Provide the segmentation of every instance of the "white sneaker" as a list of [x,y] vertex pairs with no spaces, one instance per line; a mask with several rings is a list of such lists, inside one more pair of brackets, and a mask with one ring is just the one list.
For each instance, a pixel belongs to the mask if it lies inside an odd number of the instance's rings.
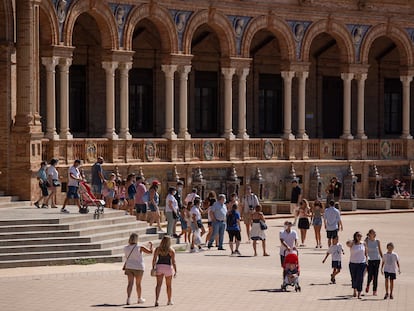
[[128,296],[126,303],[126,305],[130,305],[130,298]]
[[167,305],[173,305],[174,304],[173,301],[169,301],[168,300]]
[[146,300],[143,298],[139,298],[138,301],[138,305],[140,303],[144,303]]

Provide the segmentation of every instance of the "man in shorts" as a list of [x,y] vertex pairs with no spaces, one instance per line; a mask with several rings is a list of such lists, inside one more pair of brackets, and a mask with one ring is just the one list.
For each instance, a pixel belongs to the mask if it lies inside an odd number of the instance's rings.
[[335,208],[335,201],[331,199],[328,206],[325,210],[324,217],[324,224],[327,232],[328,246],[329,247],[330,247],[332,243],[332,239],[336,238],[338,236],[338,232],[339,228],[342,232],[343,228],[341,218],[341,216],[339,210]]
[[279,236],[281,244],[280,247],[280,256],[281,266],[283,266],[284,260],[286,255],[293,250],[296,249],[297,243],[297,232],[294,230],[292,230],[292,222],[288,221],[287,220],[284,224],[284,230],[280,231]]
[[103,157],[99,156],[96,163],[92,166],[91,173],[92,181],[91,179],[92,191],[94,195],[97,199],[101,199],[102,197],[102,186],[105,179],[104,176],[104,172],[102,166],[104,160]]
[[67,201],[71,199],[73,199],[80,210],[81,209],[78,191],[79,186],[79,182],[83,180],[80,172],[79,167],[81,163],[79,159],[75,160],[73,166],[70,167],[68,173],[68,188],[67,195],[64,201],[61,211],[63,213],[69,213],[69,212],[66,208]]

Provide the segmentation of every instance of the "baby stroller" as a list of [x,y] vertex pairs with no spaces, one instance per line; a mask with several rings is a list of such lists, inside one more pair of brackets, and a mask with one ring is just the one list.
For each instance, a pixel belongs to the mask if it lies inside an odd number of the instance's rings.
[[[295,250],[287,254],[284,259],[283,266],[283,283],[281,286],[282,291],[286,291],[288,286],[292,286],[294,287],[296,292],[301,291],[301,288],[299,284],[300,266],[299,268],[298,252],[299,251]],[[286,250],[285,253],[286,255]]]
[[93,194],[90,187],[86,182],[83,181],[79,183],[79,187],[80,201],[81,209],[78,211],[81,213],[88,213],[89,211],[89,206],[95,206],[96,208],[94,214],[94,218],[99,218],[100,214],[104,214],[105,201],[103,200],[96,199],[96,198]]

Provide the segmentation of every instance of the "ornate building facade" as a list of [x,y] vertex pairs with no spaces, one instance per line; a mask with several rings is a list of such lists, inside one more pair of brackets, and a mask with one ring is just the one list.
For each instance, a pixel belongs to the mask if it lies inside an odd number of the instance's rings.
[[37,192],[35,174],[41,160],[59,159],[62,170],[76,158],[82,159],[87,166],[99,155],[104,156],[109,170],[117,166],[122,175],[141,168],[145,175],[171,181],[174,166],[188,185],[200,167],[207,181],[206,189],[226,190],[226,179],[236,170],[242,185],[254,180],[258,168],[263,174],[264,199],[283,199],[281,186],[294,168],[304,184],[306,193],[312,192],[310,180],[315,169],[327,180],[334,174],[344,179],[351,167],[358,178],[357,193],[364,198],[370,194],[369,178],[374,166],[386,181],[411,175],[411,163],[414,158],[412,81],[414,74],[414,2],[407,0],[295,0],[223,1],[57,0],[0,0],[0,152],[1,190],[30,200]]

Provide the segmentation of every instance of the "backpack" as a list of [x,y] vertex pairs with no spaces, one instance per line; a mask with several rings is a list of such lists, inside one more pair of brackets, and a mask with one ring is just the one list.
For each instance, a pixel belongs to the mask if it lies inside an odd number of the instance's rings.
[[143,202],[148,203],[150,200],[149,190],[148,190],[143,194],[142,198]]

